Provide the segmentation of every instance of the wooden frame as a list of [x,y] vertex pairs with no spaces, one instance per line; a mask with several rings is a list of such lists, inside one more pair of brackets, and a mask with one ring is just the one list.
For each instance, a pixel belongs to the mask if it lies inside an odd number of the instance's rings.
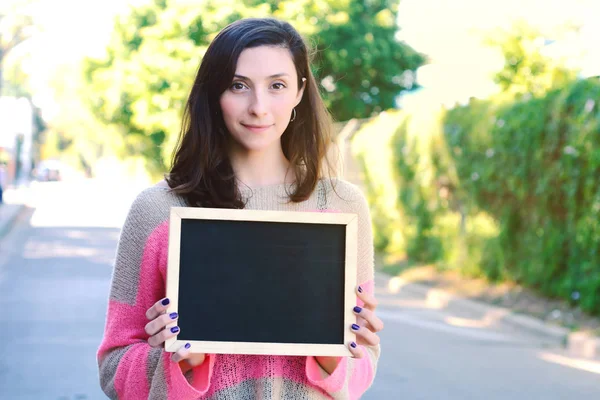
[[[166,293],[170,301],[167,313],[178,311],[179,295],[180,251],[182,219],[195,219],[295,223],[328,224],[345,225],[346,229],[344,303],[343,319],[345,328],[343,344],[270,343],[240,342],[183,341],[172,338],[165,342],[165,351],[175,352],[188,342],[192,345],[190,351],[200,353],[285,355],[296,356],[353,356],[346,345],[357,339],[349,327],[356,322],[356,317],[353,312],[353,308],[356,304],[356,296],[357,230],[357,214],[336,213],[248,210],[221,209],[188,207],[171,207],[170,220]],[[168,328],[178,325],[174,322],[166,326]]]

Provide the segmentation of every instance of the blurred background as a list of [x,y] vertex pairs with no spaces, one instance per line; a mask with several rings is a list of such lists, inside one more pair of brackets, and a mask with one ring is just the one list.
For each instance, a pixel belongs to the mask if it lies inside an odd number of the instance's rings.
[[[336,123],[339,175],[363,188],[371,208],[377,255],[377,288],[386,325],[381,369],[367,399],[513,398],[524,399],[600,398],[600,83],[600,3],[596,0],[457,0],[345,1],[335,0],[245,1],[221,0],[1,0],[0,15],[0,298],[13,312],[8,320],[21,328],[0,334],[0,398],[100,399],[94,353],[100,341],[116,241],[130,203],[139,191],[163,178],[179,131],[182,111],[199,64],[210,41],[225,25],[243,17],[274,16],[291,22],[315,49],[314,72]],[[437,291],[481,305],[467,311],[459,301],[430,302]],[[529,325],[498,317],[498,311],[528,318]],[[458,369],[442,366],[451,362],[462,364]],[[42,372],[31,375],[32,361]]]

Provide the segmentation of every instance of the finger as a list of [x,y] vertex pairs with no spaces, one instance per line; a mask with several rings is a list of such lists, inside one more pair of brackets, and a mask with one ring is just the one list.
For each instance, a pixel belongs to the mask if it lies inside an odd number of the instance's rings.
[[149,320],[153,320],[158,316],[166,311],[168,305],[169,305],[170,301],[168,298],[164,298],[156,303],[146,311],[146,318]]
[[375,346],[379,344],[380,340],[379,336],[367,328],[365,327],[361,327],[356,324],[352,324],[351,329],[356,335],[357,343],[363,345]]
[[179,326],[175,326],[170,328],[165,328],[155,335],[151,336],[148,340],[149,345],[152,347],[161,347],[164,342],[169,339],[178,335],[180,331]]
[[359,286],[358,285],[356,292],[359,299],[363,301],[364,305],[365,306],[363,307],[373,311],[377,308],[378,303],[374,296],[368,293]]
[[164,314],[151,321],[146,324],[145,329],[146,334],[151,336],[156,334],[178,318],[178,314],[175,312],[168,314]]
[[354,342],[351,342],[348,347],[354,358],[362,358],[363,356],[363,352],[361,348]]
[[373,329],[370,329],[374,332],[378,332],[383,330],[384,326],[383,321],[376,316],[374,312],[368,309],[357,306],[353,310],[356,315],[364,319],[369,325]]
[[193,367],[200,365],[204,362],[206,358],[206,354],[204,353],[191,353],[186,361]]
[[177,352],[174,352],[171,357],[171,360],[175,362],[179,362],[185,359],[189,356],[189,349],[192,345],[190,343],[186,343],[186,344],[180,347]]

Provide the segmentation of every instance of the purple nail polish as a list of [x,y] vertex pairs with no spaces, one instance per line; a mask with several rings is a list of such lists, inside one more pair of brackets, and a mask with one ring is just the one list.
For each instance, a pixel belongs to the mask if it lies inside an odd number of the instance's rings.
[[177,312],[174,312],[169,315],[172,320],[173,318],[173,320],[177,318],[178,316]]
[[355,311],[353,312],[360,313],[362,310],[362,308],[357,306],[355,306],[353,310]]
[[190,343],[186,343],[185,346],[186,349],[188,349],[192,346],[191,345]]
[[173,333],[176,333],[180,331],[178,330],[180,330],[178,326],[174,326],[176,327],[173,327],[169,330]]
[[358,286],[358,292],[361,293],[363,292],[363,288],[362,290],[361,286]]
[[170,302],[171,301],[167,298],[166,298],[162,300],[161,303],[164,306],[168,305]]
[[357,346],[355,342],[351,342],[351,344],[350,344],[352,348],[356,348]]
[[360,327],[356,324],[352,324],[352,329],[357,331],[357,329],[358,331]]

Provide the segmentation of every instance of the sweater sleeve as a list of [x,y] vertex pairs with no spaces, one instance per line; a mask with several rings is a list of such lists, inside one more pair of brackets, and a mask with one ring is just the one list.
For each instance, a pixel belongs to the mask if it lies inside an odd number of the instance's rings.
[[152,348],[147,342],[148,336],[144,330],[148,321],[145,316],[147,309],[164,296],[168,243],[168,217],[170,209],[167,202],[160,198],[155,189],[154,193],[142,192],[132,204],[120,235],[113,273],[104,335],[97,354],[101,388],[109,398],[122,400],[135,399],[196,399],[207,392],[210,384],[215,357],[209,354],[202,365],[194,368],[189,376],[184,376],[178,364],[171,361],[171,353],[165,352],[163,348]]
[[[372,384],[375,377],[377,365],[380,353],[380,346],[358,346],[363,353],[363,358],[342,357],[338,365],[331,375],[320,366],[315,357],[307,357],[306,372],[308,380],[314,385],[322,389],[334,399],[359,399]],[[344,212],[356,213],[358,217],[357,270],[357,281],[363,290],[369,293],[374,294],[374,254],[372,228],[370,214],[367,202],[361,191],[355,186],[343,181],[339,181],[335,188],[340,197],[332,196],[331,205],[332,209]],[[357,298],[357,305],[364,306],[363,302]]]

